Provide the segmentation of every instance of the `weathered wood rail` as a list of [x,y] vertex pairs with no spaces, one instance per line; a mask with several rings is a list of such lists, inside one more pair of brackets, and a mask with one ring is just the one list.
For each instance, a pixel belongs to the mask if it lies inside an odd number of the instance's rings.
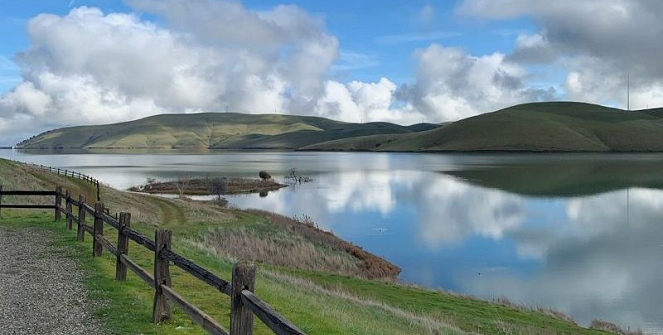
[[14,160],[8,160],[16,163],[33,167],[38,168],[51,173],[68,177],[80,179],[90,183],[94,185],[96,189],[96,195],[97,201],[101,201],[100,193],[101,185],[98,179],[92,177],[88,175],[78,172],[61,168],[52,167],[39,164],[28,163]]
[[[78,200],[73,199],[69,190],[63,193],[61,186],[52,191],[5,191],[0,184],[0,208],[50,209],[54,211],[55,222],[60,221],[64,212],[68,230],[73,229],[73,222],[77,225],[77,241],[84,241],[86,232],[92,236],[92,252],[94,257],[101,256],[104,249],[116,257],[116,280],[125,281],[128,269],[155,290],[153,305],[152,322],[157,323],[169,321],[172,317],[172,304],[176,305],[182,312],[208,332],[212,334],[239,335],[253,335],[254,315],[277,335],[305,334],[277,312],[268,304],[254,294],[255,280],[255,265],[243,261],[233,264],[231,282],[218,276],[172,250],[171,246],[172,234],[170,230],[156,229],[154,241],[131,227],[131,214],[122,212],[117,219],[105,213],[103,203],[97,201],[94,206],[87,204],[83,195],[79,195]],[[170,273],[171,263],[222,293],[230,296],[231,303],[229,332],[218,322],[183,297],[173,289]],[[152,272],[145,270],[129,257],[129,240],[155,253],[154,254],[154,268]],[[3,204],[3,196],[46,196],[55,198],[52,205],[37,205]],[[116,246],[104,236],[104,229],[106,225],[116,229],[119,237]],[[87,215],[94,221],[91,227],[86,220]],[[73,206],[77,207],[77,214],[72,210]],[[61,206],[64,198],[65,206]]]

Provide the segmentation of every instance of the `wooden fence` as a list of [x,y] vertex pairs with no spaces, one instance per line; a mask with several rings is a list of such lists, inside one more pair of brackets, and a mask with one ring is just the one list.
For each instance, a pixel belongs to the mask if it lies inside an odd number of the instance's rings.
[[[73,199],[69,190],[63,193],[61,186],[52,191],[5,191],[0,184],[0,208],[54,209],[55,221],[60,221],[63,212],[65,216],[67,229],[72,230],[74,222],[77,227],[77,241],[84,241],[86,232],[92,236],[93,242],[92,252],[94,257],[100,256],[104,248],[116,257],[116,280],[125,281],[128,268],[155,290],[153,305],[152,321],[156,323],[167,321],[172,318],[172,304],[176,305],[195,322],[211,334],[253,335],[253,317],[256,316],[277,335],[305,334],[286,319],[278,314],[273,308],[254,294],[255,280],[255,265],[245,262],[235,263],[232,269],[232,280],[228,282],[190,260],[174,252],[171,247],[172,231],[157,229],[153,240],[131,228],[131,213],[120,213],[119,220],[105,213],[103,203],[97,201],[93,207],[86,203],[85,195],[79,195],[78,200]],[[171,263],[231,298],[230,331],[197,307],[187,301],[172,288],[169,268]],[[129,244],[130,240],[154,253],[154,268],[152,273],[142,268],[129,257]],[[45,196],[54,197],[53,205],[40,205],[2,204],[3,196]],[[117,245],[113,245],[104,235],[105,224],[118,231]],[[88,225],[85,218],[89,214],[93,221],[93,226]],[[77,216],[73,210],[73,206],[77,207]],[[65,208],[61,207],[64,198]]]
[[86,181],[94,185],[96,189],[96,200],[101,202],[100,191],[101,184],[98,179],[92,177],[78,172],[65,169],[52,167],[39,164],[28,163],[14,160],[8,160],[16,163],[33,167],[41,169],[50,173],[79,179]]

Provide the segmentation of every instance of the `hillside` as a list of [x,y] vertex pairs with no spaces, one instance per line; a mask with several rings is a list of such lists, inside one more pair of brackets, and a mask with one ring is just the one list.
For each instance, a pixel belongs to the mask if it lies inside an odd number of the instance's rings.
[[263,115],[228,113],[203,113],[199,114],[164,114],[133,121],[107,125],[70,127],[51,130],[17,144],[17,148],[30,149],[107,149],[112,148],[133,149],[144,148],[163,149],[186,148],[225,149],[294,149],[320,142],[352,137],[380,134],[405,133],[433,129],[437,125],[425,124],[414,125],[409,127],[380,122],[359,124],[340,122],[318,117],[295,116],[275,114]]
[[589,104],[569,102],[549,102],[518,105],[495,112],[464,119],[435,129],[416,133],[404,133],[388,136],[372,136],[349,139],[344,139],[307,146],[304,150],[351,150],[436,152],[443,151],[515,151],[538,152],[632,152],[663,151],[663,110],[655,109],[636,111],[628,111]]
[[134,121],[107,125],[70,127],[52,130],[19,143],[17,147],[23,149],[261,149],[339,151],[365,151],[460,152],[483,151],[562,152],[663,152],[663,109],[628,111],[590,104],[569,102],[549,102],[524,104],[442,125],[424,124],[405,126],[382,122],[364,123],[346,123],[323,118],[274,114],[264,115],[227,113],[175,114],[158,115]]

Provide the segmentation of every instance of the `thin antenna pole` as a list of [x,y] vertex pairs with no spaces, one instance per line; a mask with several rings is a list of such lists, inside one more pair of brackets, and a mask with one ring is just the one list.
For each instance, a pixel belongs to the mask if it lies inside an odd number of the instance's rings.
[[630,111],[630,71],[627,76],[627,111]]

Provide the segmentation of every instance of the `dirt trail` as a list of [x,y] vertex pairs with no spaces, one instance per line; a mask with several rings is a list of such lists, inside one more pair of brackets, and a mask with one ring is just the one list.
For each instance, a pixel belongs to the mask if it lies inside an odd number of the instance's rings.
[[47,334],[51,335],[68,334],[107,334],[92,315],[95,303],[87,300],[86,290],[82,282],[84,276],[75,261],[64,256],[61,249],[52,246],[48,232],[34,228],[25,228],[14,230],[0,230],[0,334]]
[[154,201],[159,207],[162,215],[161,220],[164,224],[169,225],[180,225],[186,223],[186,218],[184,213],[181,208],[174,204],[170,201],[156,197],[154,197]]

